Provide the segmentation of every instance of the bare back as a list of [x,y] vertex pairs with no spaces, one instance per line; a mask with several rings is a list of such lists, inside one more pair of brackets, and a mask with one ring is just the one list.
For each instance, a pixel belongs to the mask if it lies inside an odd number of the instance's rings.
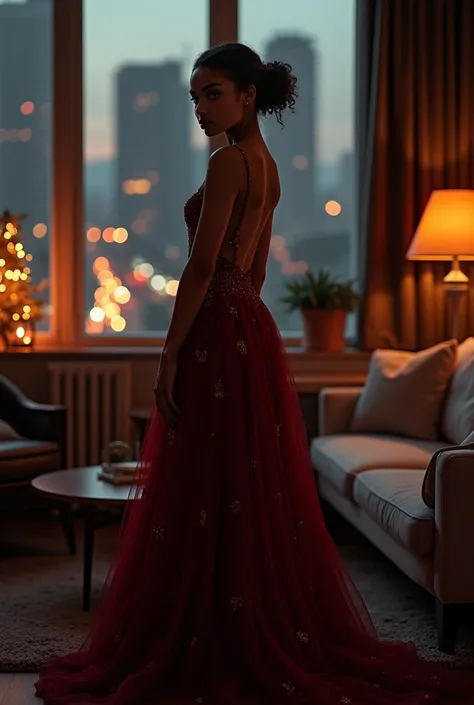
[[[219,253],[221,257],[232,261],[245,272],[251,270],[260,244],[261,238],[265,236],[265,230],[268,223],[272,221],[273,212],[279,200],[280,192],[280,186],[277,165],[266,147],[256,150],[238,148],[242,153],[241,181],[242,185],[234,206],[227,230]],[[238,231],[238,248],[234,244],[237,229]],[[248,187],[248,200],[246,198]]]

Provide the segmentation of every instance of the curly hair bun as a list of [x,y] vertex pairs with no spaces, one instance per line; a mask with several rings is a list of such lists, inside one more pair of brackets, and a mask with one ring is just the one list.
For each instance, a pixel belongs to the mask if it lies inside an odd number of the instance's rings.
[[263,115],[270,114],[275,114],[279,123],[281,123],[281,115],[284,110],[289,108],[293,112],[298,92],[296,84],[297,80],[292,73],[292,67],[287,63],[280,61],[271,61],[269,62],[264,62],[261,71],[261,76],[257,86],[256,106],[257,112]]
[[262,115],[275,114],[278,122],[283,126],[282,113],[288,107],[293,113],[296,99],[298,95],[296,84],[297,80],[293,74],[290,64],[279,61],[263,62],[260,57],[255,51],[245,44],[235,42],[219,44],[208,49],[198,56],[194,63],[193,70],[202,67],[206,67],[224,72],[236,85],[240,91],[244,91],[251,85],[255,85],[256,91],[256,112]]

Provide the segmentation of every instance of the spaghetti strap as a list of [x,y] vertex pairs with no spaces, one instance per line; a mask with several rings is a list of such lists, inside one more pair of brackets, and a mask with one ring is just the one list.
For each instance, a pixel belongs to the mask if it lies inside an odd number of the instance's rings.
[[234,248],[233,253],[233,263],[235,266],[236,262],[238,245],[238,238],[240,233],[240,229],[242,224],[248,201],[251,183],[250,167],[247,156],[243,149],[237,144],[232,145],[237,148],[241,153],[244,159],[246,170],[246,190],[242,207],[238,222],[233,235],[229,242],[230,245]]

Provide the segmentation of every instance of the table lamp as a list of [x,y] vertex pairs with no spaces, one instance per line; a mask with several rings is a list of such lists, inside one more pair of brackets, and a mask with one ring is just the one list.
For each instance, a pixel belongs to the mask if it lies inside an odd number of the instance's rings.
[[445,291],[451,303],[451,337],[457,339],[459,331],[459,305],[461,298],[466,295],[470,278],[461,270],[460,261],[467,260],[474,260],[474,190],[450,189],[448,190],[434,190],[431,194],[406,256],[409,260],[434,261],[452,261],[452,269],[443,279]]

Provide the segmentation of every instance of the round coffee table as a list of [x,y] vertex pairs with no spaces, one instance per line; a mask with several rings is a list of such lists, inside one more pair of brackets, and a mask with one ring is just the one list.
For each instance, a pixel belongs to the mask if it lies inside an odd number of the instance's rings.
[[[99,516],[96,509],[118,510],[124,507],[133,485],[120,485],[116,486],[99,479],[100,466],[91,466],[57,471],[40,475],[34,478],[31,483],[34,489],[59,503],[76,504],[80,505],[84,511],[84,551],[83,574],[83,611],[89,611],[90,606],[91,583],[94,540],[94,533],[96,529],[115,523],[120,523],[122,517],[121,513],[111,511],[107,516]],[[71,552],[75,554],[74,530],[72,513],[68,514],[70,519],[65,521],[65,515],[62,511],[62,517]]]

